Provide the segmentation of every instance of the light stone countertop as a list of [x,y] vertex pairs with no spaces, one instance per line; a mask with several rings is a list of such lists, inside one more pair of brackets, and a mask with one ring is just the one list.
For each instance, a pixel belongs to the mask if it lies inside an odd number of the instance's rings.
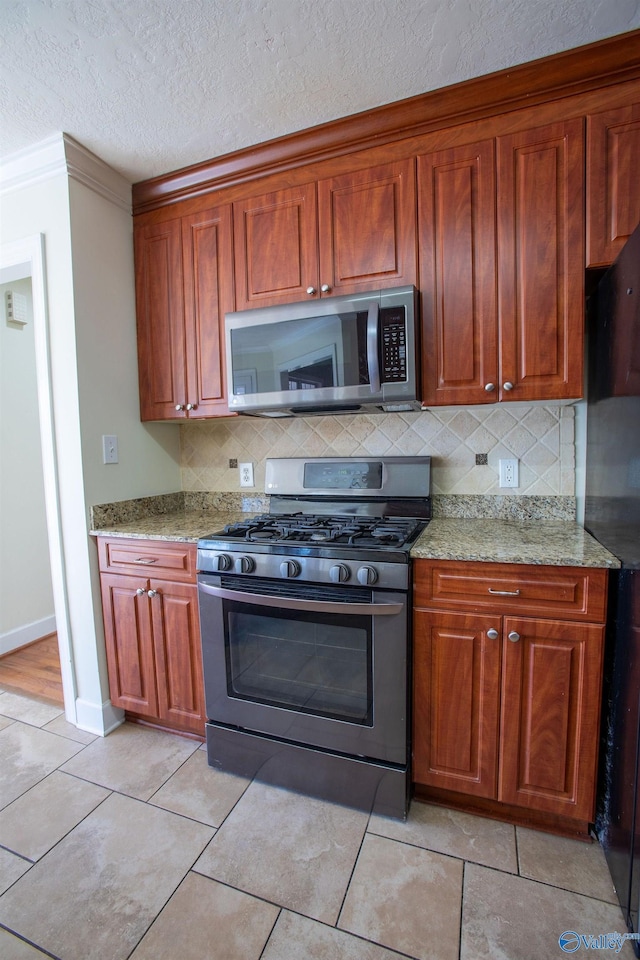
[[431,521],[411,550],[412,559],[426,559],[591,567],[607,568],[611,569],[620,567],[620,561],[602,546],[577,523],[561,521],[518,522],[489,519],[462,519],[436,518]]
[[91,535],[128,538],[138,538],[182,542],[196,542],[200,538],[222,530],[225,525],[245,520],[257,514],[237,511],[185,510],[136,518],[117,523],[105,523],[90,531]]

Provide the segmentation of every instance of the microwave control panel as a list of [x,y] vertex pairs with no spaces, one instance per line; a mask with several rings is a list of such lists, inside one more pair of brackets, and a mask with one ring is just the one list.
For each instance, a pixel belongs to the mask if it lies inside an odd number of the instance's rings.
[[403,309],[390,307],[381,309],[381,381],[386,382],[406,381],[407,377],[406,350],[406,327]]

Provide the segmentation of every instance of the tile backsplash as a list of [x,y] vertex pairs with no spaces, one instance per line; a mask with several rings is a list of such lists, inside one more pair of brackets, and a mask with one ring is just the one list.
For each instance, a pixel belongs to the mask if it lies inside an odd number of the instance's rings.
[[[274,419],[242,417],[184,423],[181,428],[182,487],[184,491],[239,492],[239,469],[228,467],[231,459],[255,464],[255,491],[264,491],[265,460],[269,457],[324,456],[371,456],[428,455],[432,457],[432,492],[437,495],[497,495],[555,497],[575,497],[575,411],[571,405],[538,405],[513,403],[480,407],[436,408],[416,413]],[[510,456],[520,460],[520,487],[503,490],[498,485],[498,460]],[[488,464],[476,466],[476,454],[487,454]]]

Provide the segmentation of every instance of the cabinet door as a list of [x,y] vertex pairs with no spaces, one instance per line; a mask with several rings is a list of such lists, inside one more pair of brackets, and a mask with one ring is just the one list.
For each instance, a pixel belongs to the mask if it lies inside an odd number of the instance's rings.
[[587,266],[607,266],[614,261],[626,241],[640,221],[640,102],[620,108],[589,116],[587,122]]
[[184,323],[181,225],[179,219],[137,228],[134,235],[138,359],[139,371],[140,412],[142,420],[152,420],[184,418],[186,400],[185,333]]
[[387,164],[323,180],[318,183],[318,211],[321,291],[329,295],[338,295],[402,285],[416,284],[417,272],[415,188],[415,164],[413,158],[400,162]]
[[[318,295],[316,186],[313,182],[302,186],[280,190],[233,204],[234,230],[236,309],[241,310],[257,306],[299,301]],[[314,294],[307,294],[307,288],[313,288]]]
[[[445,614],[416,611],[414,622],[414,683],[413,780],[418,783],[458,791],[477,796],[494,798],[496,793],[499,699],[500,647],[500,617]],[[486,631],[495,630],[494,639],[489,638]]]
[[[151,620],[146,580],[113,574],[102,574],[101,579],[102,599],[107,659],[111,700],[114,705],[145,716],[157,717],[158,711]],[[145,591],[140,595],[136,594],[139,589]]]
[[601,690],[601,674],[604,626],[541,620],[508,618],[504,620],[500,765],[498,799],[505,802],[587,821],[593,820]]
[[157,594],[150,599],[156,661],[159,708],[158,716],[170,726],[204,735],[204,693],[197,594],[197,588],[191,585],[152,580],[149,586]]
[[418,157],[419,248],[422,313],[423,402],[427,404],[459,404],[496,402],[498,396],[495,219],[495,170],[494,141],[486,141]]
[[186,400],[196,417],[227,414],[224,350],[224,313],[233,310],[233,276],[231,210],[230,206],[222,206],[182,219],[182,242],[184,281],[184,301],[187,361],[187,385]]
[[577,119],[498,138],[498,288],[500,360],[500,399],[515,400],[560,399],[581,397],[583,390],[584,267],[583,156],[583,120]]

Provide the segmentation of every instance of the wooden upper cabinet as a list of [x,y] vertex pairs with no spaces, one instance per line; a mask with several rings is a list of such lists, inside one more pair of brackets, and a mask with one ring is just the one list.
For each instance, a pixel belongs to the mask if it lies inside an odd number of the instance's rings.
[[607,266],[613,262],[640,220],[640,101],[627,106],[587,116],[587,240],[586,265],[590,267]]
[[408,159],[277,191],[234,203],[234,239],[236,282],[236,306],[238,310],[416,283],[417,269],[414,159]]
[[498,371],[495,246],[495,169],[494,140],[418,156],[418,211],[422,316],[422,342],[423,402],[427,404],[457,404],[495,402]]
[[417,276],[415,161],[411,158],[319,181],[318,186],[319,266],[320,292],[325,295],[339,295],[390,287],[416,284]]
[[498,235],[497,239],[499,335],[499,397],[512,400],[567,399],[583,396],[584,288],[584,175],[583,120],[579,118],[497,138]]
[[231,205],[225,205],[182,219],[182,239],[187,376],[186,402],[192,405],[192,416],[219,415],[228,413],[226,397],[224,314],[234,308]]
[[317,240],[317,207],[315,182],[276,191],[233,203],[236,285],[236,310],[308,299],[308,287],[316,289],[318,285]]
[[180,419],[228,414],[225,397],[223,317],[226,311],[233,309],[233,279],[231,211],[229,205],[202,211],[195,215],[136,228],[134,235],[140,403],[142,420]]
[[136,302],[140,406],[141,420],[171,419],[177,417],[176,406],[184,402],[186,387],[183,281],[180,220],[173,220],[137,228],[134,235],[136,286]]

